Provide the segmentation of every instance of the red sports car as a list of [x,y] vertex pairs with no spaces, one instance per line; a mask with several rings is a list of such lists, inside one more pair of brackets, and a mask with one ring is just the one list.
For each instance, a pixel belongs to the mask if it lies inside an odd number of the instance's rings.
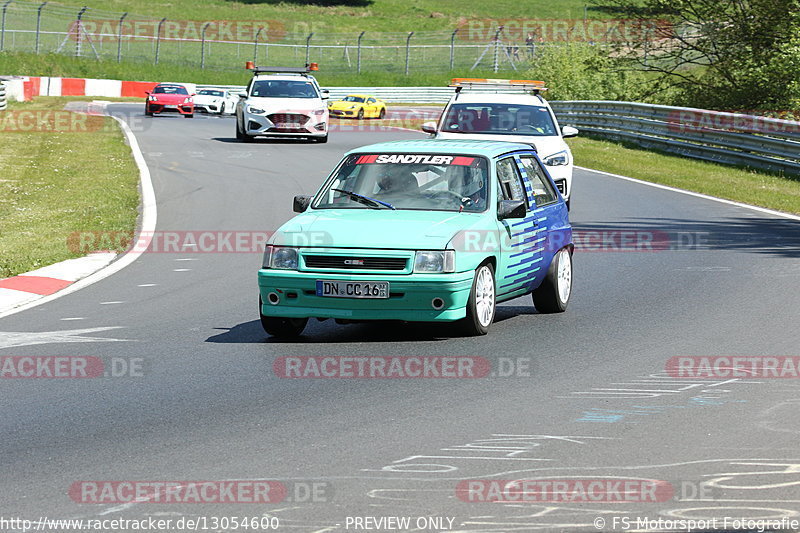
[[177,84],[172,84],[162,83],[155,86],[152,92],[147,92],[148,96],[145,102],[145,115],[150,116],[164,112],[178,112],[187,118],[192,118],[194,114],[193,94],[190,94],[185,86]]

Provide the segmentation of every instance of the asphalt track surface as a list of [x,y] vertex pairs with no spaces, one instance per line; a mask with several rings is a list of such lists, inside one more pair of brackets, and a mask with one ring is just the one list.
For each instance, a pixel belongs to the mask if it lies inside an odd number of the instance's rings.
[[[800,224],[758,212],[585,171],[576,171],[572,217],[574,228],[604,236],[575,251],[575,290],[566,314],[538,315],[527,297],[502,304],[488,337],[462,338],[446,326],[385,323],[346,325],[313,321],[298,342],[268,340],[258,323],[256,274],[261,253],[147,253],[119,273],[75,293],[0,320],[0,356],[93,356],[143,362],[142,376],[99,379],[5,379],[0,382],[0,463],[3,517],[102,518],[276,516],[286,531],[356,530],[354,517],[412,517],[410,530],[441,531],[622,530],[621,519],[800,518],[800,392],[797,379],[675,379],[663,373],[668,359],[675,356],[800,356]],[[345,150],[378,141],[417,138],[417,133],[397,130],[333,131],[328,145],[265,141],[248,144],[234,142],[234,119],[199,116],[192,120],[167,116],[144,120],[139,105],[110,106],[132,124],[152,174],[158,203],[158,231],[271,231],[292,216],[291,199],[296,194],[312,194]],[[272,370],[279,356],[378,356],[482,356],[496,366],[514,360],[517,375],[469,379],[281,379]],[[75,503],[68,493],[75,481],[280,480],[296,492],[313,483],[324,483],[315,498],[290,493],[281,504]],[[672,492],[658,501],[578,501],[489,503],[461,501],[455,490],[460,480],[557,479],[645,479],[669,482]],[[630,251],[612,234],[624,230],[666,236],[669,250]],[[444,517],[443,526],[416,524],[419,517]]]

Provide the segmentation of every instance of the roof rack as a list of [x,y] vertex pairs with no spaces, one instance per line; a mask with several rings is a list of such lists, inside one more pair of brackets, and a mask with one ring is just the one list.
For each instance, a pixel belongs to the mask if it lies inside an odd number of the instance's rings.
[[247,61],[245,68],[252,71],[254,75],[265,73],[286,74],[299,74],[303,75],[318,70],[318,64],[314,62],[309,63],[304,67],[283,67],[261,66],[255,66],[254,61]]
[[455,87],[457,93],[461,92],[462,89],[476,87],[494,87],[499,90],[506,89],[519,89],[532,91],[534,95],[538,95],[539,93],[547,90],[545,82],[534,80],[517,80],[497,79],[475,78],[452,78],[449,87]]

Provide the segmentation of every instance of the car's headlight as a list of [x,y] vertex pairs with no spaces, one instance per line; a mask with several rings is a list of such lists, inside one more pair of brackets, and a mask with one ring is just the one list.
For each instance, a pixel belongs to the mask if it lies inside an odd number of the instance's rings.
[[192,102],[192,98],[190,97],[186,97],[188,98],[185,98],[183,103],[190,103]]
[[417,251],[415,256],[414,267],[414,272],[430,273],[434,272],[445,273],[451,273],[455,271],[455,250],[441,250],[439,251]]
[[251,105],[252,106],[248,106],[247,110],[249,113],[256,114],[264,114],[265,110],[255,107]]
[[262,261],[262,268],[269,269],[279,269],[296,270],[298,267],[298,252],[296,248],[266,245]]
[[316,116],[323,116],[326,110],[324,108],[322,109],[314,110],[313,113]]
[[569,156],[567,151],[562,151],[544,158],[543,162],[549,166],[561,166],[569,164]]
[[151,95],[147,98],[151,101],[157,101],[157,96],[153,95]]

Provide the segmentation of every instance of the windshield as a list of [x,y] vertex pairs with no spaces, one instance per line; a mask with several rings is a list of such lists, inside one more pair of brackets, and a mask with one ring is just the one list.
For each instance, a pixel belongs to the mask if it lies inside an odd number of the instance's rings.
[[205,95],[218,97],[222,97],[223,95],[223,91],[215,90],[202,90],[197,93],[200,95]]
[[318,98],[318,94],[312,82],[311,81],[273,80],[256,80],[253,85],[251,96],[255,97],[276,98]]
[[557,135],[557,131],[547,107],[517,104],[493,103],[478,103],[476,104],[455,104],[450,107],[442,123],[442,132],[455,133],[468,133],[475,134],[549,136]]
[[364,102],[364,98],[356,96],[350,96],[344,97],[343,101],[348,102],[357,102],[361,103]]
[[161,94],[171,94],[188,95],[187,91],[184,87],[180,86],[156,86],[153,92]]
[[348,156],[316,197],[314,208],[365,209],[371,208],[344,191],[389,204],[395,209],[480,212],[485,210],[487,205],[488,164],[484,158],[437,154],[357,154]]

